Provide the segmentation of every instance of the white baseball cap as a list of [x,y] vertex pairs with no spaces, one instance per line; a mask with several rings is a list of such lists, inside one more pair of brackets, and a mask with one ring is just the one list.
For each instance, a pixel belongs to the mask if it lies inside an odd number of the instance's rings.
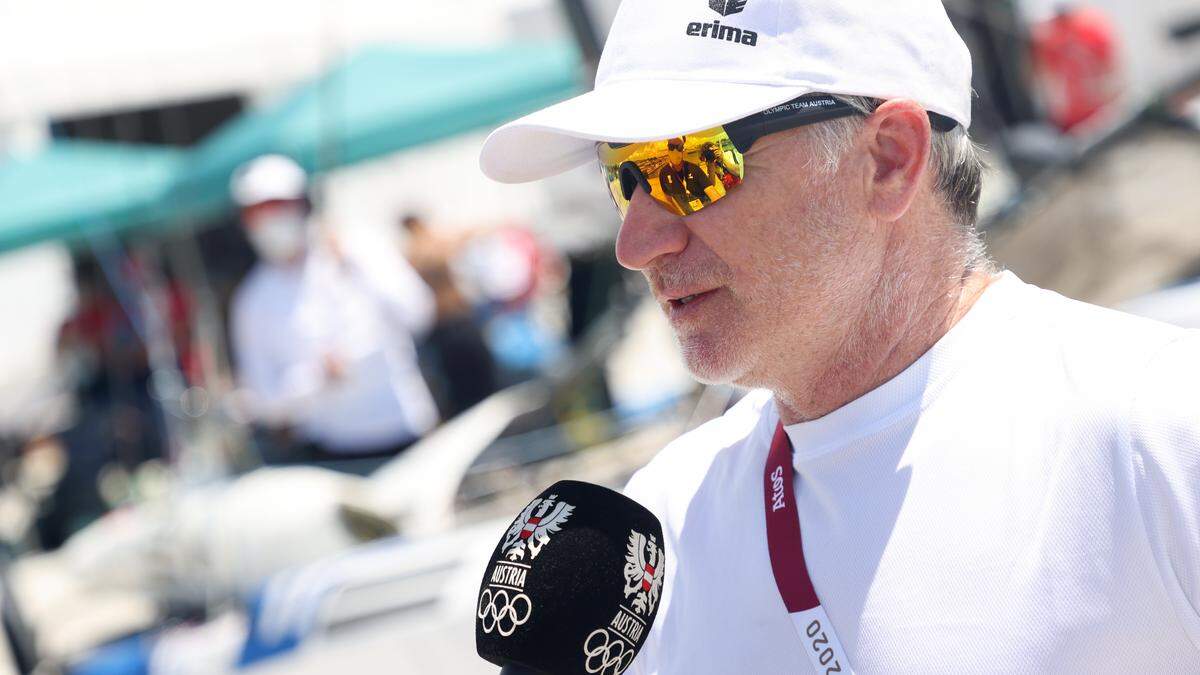
[[307,194],[307,174],[299,164],[287,156],[274,154],[257,157],[238,168],[231,177],[230,188],[233,199],[239,207],[246,207],[270,201],[304,199]]
[[511,183],[536,180],[574,168],[596,158],[594,145],[597,141],[627,143],[659,140],[713,128],[813,92],[888,99],[907,98],[968,128],[971,120],[971,61],[968,49],[952,25],[940,0],[623,0],[615,18],[598,69],[594,90],[506,124],[492,133],[481,150],[481,170],[494,180]]

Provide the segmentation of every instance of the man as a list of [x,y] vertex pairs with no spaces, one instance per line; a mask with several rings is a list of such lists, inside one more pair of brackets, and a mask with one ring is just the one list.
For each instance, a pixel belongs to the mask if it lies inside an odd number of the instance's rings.
[[231,332],[240,383],[249,394],[251,414],[263,425],[295,434],[302,446],[291,460],[323,460],[393,455],[432,428],[437,422],[436,407],[417,366],[413,336],[427,330],[435,314],[432,293],[398,255],[387,276],[349,259],[331,238],[323,249],[311,246],[306,174],[292,159],[272,154],[250,162],[234,175],[231,187],[250,241],[261,260],[236,291],[231,308]]
[[701,154],[701,158],[705,163],[705,171],[714,186],[720,185],[719,194],[734,186],[739,181],[739,177],[726,164],[724,158],[724,151],[715,143],[708,143]]
[[700,206],[706,205],[710,200],[705,190],[710,183],[708,175],[695,163],[684,161],[685,138],[675,138],[668,141],[667,164],[660,169],[659,182],[663,193],[670,197],[678,207],[681,213],[688,214],[696,210],[695,201]]
[[631,673],[993,673],[1198,672],[1200,650],[1200,335],[1071,301],[993,270],[973,229],[982,166],[966,131],[970,122],[970,57],[937,0],[749,0],[745,2],[625,0],[614,21],[593,91],[496,130],[483,149],[482,167],[501,181],[532,180],[585,162],[595,152],[608,170],[649,142],[704,130],[742,152],[743,183],[696,213],[679,217],[650,194],[642,165],[621,163],[614,195],[624,218],[615,249],[621,264],[643,272],[674,329],[688,366],[699,379],[757,388],[726,414],[677,440],[634,477],[626,490],[662,518],[668,566],[659,615]]
[[417,214],[406,214],[400,221],[406,235],[405,256],[414,269],[432,290],[435,298],[436,318],[427,338],[427,346],[436,365],[437,374],[444,378],[443,416],[452,419],[499,389],[494,360],[473,307],[460,288],[453,266],[477,232],[448,233],[431,227]]

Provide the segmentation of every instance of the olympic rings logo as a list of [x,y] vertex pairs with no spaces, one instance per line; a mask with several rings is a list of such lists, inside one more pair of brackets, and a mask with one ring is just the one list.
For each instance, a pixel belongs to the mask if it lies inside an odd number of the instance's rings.
[[515,630],[529,620],[532,610],[532,604],[530,598],[522,592],[509,597],[508,591],[485,588],[480,595],[477,611],[477,616],[485,633],[489,634],[494,630],[504,637],[511,636]]
[[635,655],[634,650],[626,645],[624,641],[617,639],[610,641],[609,635],[606,629],[601,628],[594,631],[586,638],[583,648],[583,652],[586,657],[585,668],[588,673],[604,675],[621,675],[631,664]]

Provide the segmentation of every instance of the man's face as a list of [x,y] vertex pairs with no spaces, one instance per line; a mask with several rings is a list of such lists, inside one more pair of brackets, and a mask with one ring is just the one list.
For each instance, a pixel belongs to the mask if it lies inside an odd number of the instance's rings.
[[243,208],[241,215],[247,237],[258,255],[269,263],[286,264],[299,261],[303,256],[307,246],[306,205],[302,200],[273,200],[256,204]]
[[836,302],[855,278],[850,269],[870,252],[861,188],[853,162],[847,160],[837,172],[829,173],[810,160],[813,141],[804,129],[763,137],[745,156],[747,181],[724,199],[686,217],[672,215],[638,189],[617,239],[617,258],[626,267],[642,271],[670,321],[690,371],[703,382],[767,386],[781,365],[796,359],[818,359],[829,352],[830,341],[844,338],[846,317],[854,315]]

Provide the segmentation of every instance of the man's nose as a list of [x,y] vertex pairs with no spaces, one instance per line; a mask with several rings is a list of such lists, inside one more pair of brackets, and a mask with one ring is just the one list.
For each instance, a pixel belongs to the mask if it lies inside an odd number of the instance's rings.
[[617,237],[616,254],[619,263],[626,268],[637,271],[645,269],[657,258],[663,255],[678,253],[687,248],[688,232],[681,217],[671,213],[655,202],[640,186],[635,190],[629,207]]

